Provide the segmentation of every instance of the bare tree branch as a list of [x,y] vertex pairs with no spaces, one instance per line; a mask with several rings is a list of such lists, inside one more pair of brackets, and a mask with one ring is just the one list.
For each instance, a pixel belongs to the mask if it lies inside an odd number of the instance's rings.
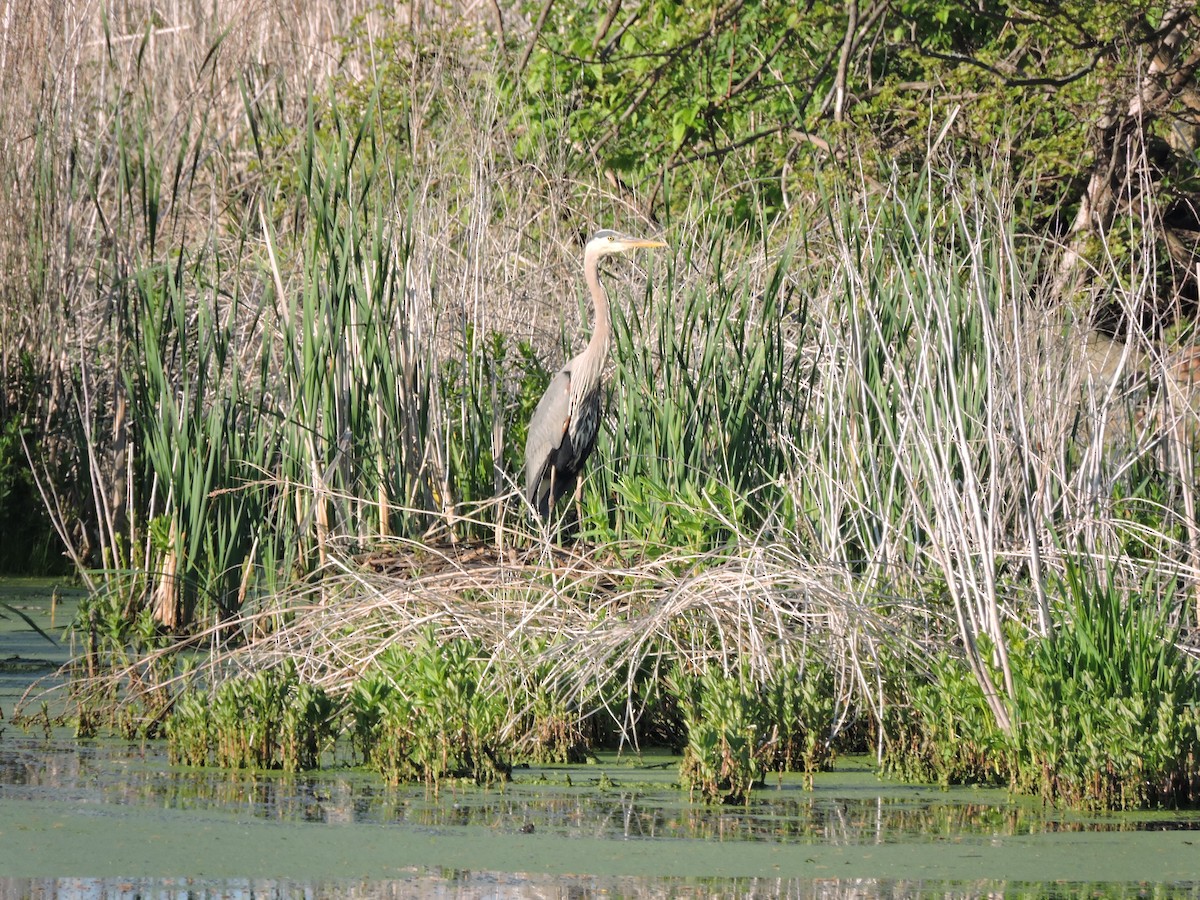
[[593,41],[592,50],[594,56],[604,40],[621,8],[622,0],[611,0],[609,7],[604,20]]
[[834,120],[839,123],[843,121],[846,92],[846,80],[849,61],[858,23],[858,5],[857,0],[851,0],[848,7],[846,31],[839,58],[834,89],[835,96],[834,109]]
[[543,29],[554,0],[545,0],[534,28],[533,32],[530,36],[518,65],[517,70],[517,76],[520,77],[524,70]]

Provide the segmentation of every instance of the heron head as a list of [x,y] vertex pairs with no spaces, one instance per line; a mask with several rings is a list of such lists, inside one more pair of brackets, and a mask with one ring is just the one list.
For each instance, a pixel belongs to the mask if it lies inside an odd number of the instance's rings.
[[620,253],[639,248],[650,248],[667,246],[663,241],[638,238],[610,229],[601,229],[589,241],[585,249],[585,256],[593,255],[597,257]]

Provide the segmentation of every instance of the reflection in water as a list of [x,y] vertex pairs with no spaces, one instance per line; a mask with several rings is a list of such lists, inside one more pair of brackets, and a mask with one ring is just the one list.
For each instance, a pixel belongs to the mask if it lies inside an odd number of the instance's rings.
[[[562,770],[518,770],[515,781],[501,789],[449,786],[436,795],[420,787],[387,787],[373,774],[347,769],[301,774],[171,768],[160,744],[125,744],[109,742],[64,742],[49,745],[33,737],[17,737],[0,743],[0,797],[11,799],[54,799],[86,804],[116,804],[188,811],[213,810],[272,821],[336,824],[401,824],[434,831],[475,825],[512,833],[522,829],[570,837],[710,840],[839,845],[936,842],[950,837],[1027,835],[1061,831],[1107,831],[1170,828],[1176,830],[1200,828],[1200,814],[1087,817],[1054,812],[1033,801],[1011,799],[1001,792],[950,791],[885,784],[871,779],[804,790],[798,782],[760,791],[748,807],[717,807],[690,803],[686,794],[670,784],[671,771],[656,768],[659,783],[632,780],[655,777],[649,770],[628,769],[628,787],[618,773],[613,787],[598,788],[596,767],[571,767],[572,787]],[[562,784],[547,784],[547,776],[561,778]]]
[[[0,801],[65,805],[87,816],[110,806],[196,813],[283,823],[319,823],[312,835],[332,834],[318,825],[387,825],[428,836],[460,835],[467,826],[502,836],[531,833],[578,840],[581,854],[596,853],[597,841],[639,841],[670,855],[673,841],[751,842],[813,848],[814,856],[829,847],[865,848],[866,856],[882,851],[880,845],[914,845],[942,855],[944,847],[973,838],[1046,834],[1059,831],[1191,830],[1200,826],[1200,812],[1093,817],[1057,812],[998,791],[942,790],[880,782],[864,770],[819,779],[815,790],[805,790],[798,779],[762,790],[746,808],[696,805],[673,782],[675,762],[639,767],[581,766],[518,770],[514,783],[492,790],[450,785],[436,795],[420,787],[387,787],[376,775],[347,768],[300,774],[171,768],[161,744],[54,741],[6,733],[0,741]],[[1045,895],[1049,885],[991,881],[910,881],[873,878],[795,878],[699,878],[526,874],[413,867],[390,881],[341,880],[102,878],[0,879],[0,897],[188,898],[397,897],[708,897],[725,896],[816,898]],[[1072,895],[1140,896],[1137,883],[1069,886]],[[1200,886],[1190,882],[1170,884],[1165,895],[1200,897]],[[0,840],[0,871],[21,871],[4,859]],[[750,848],[724,848],[739,855]]]
[[[932,884],[918,880],[734,878],[672,879],[669,883],[657,878],[536,875],[423,870],[407,878],[385,881],[328,881],[306,882],[272,879],[0,879],[0,897],[19,897],[40,900],[64,897],[104,900],[132,900],[150,897],[186,898],[192,900],[298,900],[316,897],[347,900],[425,897],[465,900],[504,897],[557,898],[564,900],[587,900],[616,897],[651,898],[802,898],[806,900],[862,900],[943,897],[968,898],[1068,896],[1141,897],[1159,895],[1146,893],[1144,885],[1083,884],[1057,885],[1047,894],[1046,885],[982,880]],[[1200,898],[1200,885],[1174,885],[1162,897]]]

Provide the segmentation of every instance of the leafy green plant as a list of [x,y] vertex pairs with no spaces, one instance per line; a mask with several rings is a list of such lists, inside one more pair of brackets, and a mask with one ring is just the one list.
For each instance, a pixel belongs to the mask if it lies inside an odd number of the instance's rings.
[[812,774],[831,765],[834,750],[833,731],[836,700],[832,672],[824,662],[809,654],[802,659],[773,665],[766,676],[756,681],[744,666],[728,673],[712,663],[700,672],[689,672],[678,665],[666,680],[667,692],[677,706],[687,736],[680,769],[682,782],[710,802],[747,802],[751,791],[769,771],[802,771],[811,783]]
[[340,722],[340,707],[321,688],[300,682],[294,663],[288,662],[277,668],[260,670],[251,675],[230,677],[211,691],[201,686],[185,690],[177,700],[165,727],[172,759],[192,765],[215,765],[228,768],[266,768],[293,771],[318,767],[323,753],[331,749]]
[[486,672],[474,642],[460,638],[442,642],[431,632],[414,648],[390,648],[378,657],[374,668],[352,688],[348,707],[353,718],[352,733],[365,759],[393,783],[422,779],[435,787],[448,778],[469,778],[483,785],[506,779],[511,769],[511,743],[504,733],[509,707],[483,682]]
[[558,680],[553,660],[559,651],[552,638],[522,638],[514,655],[522,662],[520,666],[508,666],[495,671],[496,681],[506,685],[506,703],[511,710],[524,710],[516,723],[517,747],[524,759],[537,764],[562,764],[583,762],[591,745],[582,726],[582,714],[577,703],[570,700]]
[[173,765],[202,766],[208,765],[214,739],[214,733],[210,709],[210,697],[205,692],[191,690],[183,692],[177,700],[165,728],[169,758]]
[[1197,798],[1200,783],[1200,687],[1195,664],[1176,647],[1177,627],[1170,624],[1171,592],[1160,594],[1147,582],[1136,593],[1124,590],[1116,567],[1079,557],[1068,560],[1059,585],[1065,612],[1063,624],[1048,638],[1032,642],[1018,700],[1023,720],[1016,743],[1020,767],[1016,784],[1052,800],[1088,807],[1121,808],[1189,803]]
[[[384,727],[384,720],[397,694],[388,672],[397,667],[398,661],[390,658],[387,662],[377,661],[375,666],[355,680],[346,695],[346,712],[348,717],[349,735],[353,749],[368,766],[374,764],[378,749],[385,740],[390,730]],[[384,652],[391,656],[395,655],[390,650]]]
[[690,791],[698,790],[707,802],[748,803],[751,789],[762,782],[771,750],[764,705],[756,687],[745,672],[725,673],[715,666],[697,674],[688,674],[678,670],[672,675],[668,686],[678,702],[687,733],[687,740],[680,768],[681,781]]
[[833,672],[826,663],[810,655],[802,663],[790,661],[773,668],[762,692],[766,709],[765,715],[772,728],[773,755],[769,767],[779,772],[802,771],[810,778],[814,772],[832,767],[835,746],[833,736],[836,698]]
[[989,713],[977,681],[959,661],[944,653],[933,660],[929,679],[911,686],[908,708],[898,708],[889,723],[885,768],[903,776],[953,783],[980,781],[1007,784],[1015,790],[1038,794],[1046,800],[1081,808],[1116,809],[1187,804],[1195,800],[1200,779],[1200,718],[1197,713],[1200,694],[1194,664],[1175,646],[1175,628],[1168,624],[1169,593],[1156,604],[1150,584],[1134,594],[1121,589],[1117,569],[1080,556],[1067,558],[1059,586],[1063,623],[1048,637],[1012,638],[1017,692],[1014,707],[1015,731],[1006,734]]
[[1010,747],[984,700],[979,682],[961,660],[943,651],[928,659],[928,675],[906,679],[905,699],[890,707],[883,725],[884,737],[883,771],[905,779],[938,783],[944,785],[968,783],[1001,784],[1012,776]]

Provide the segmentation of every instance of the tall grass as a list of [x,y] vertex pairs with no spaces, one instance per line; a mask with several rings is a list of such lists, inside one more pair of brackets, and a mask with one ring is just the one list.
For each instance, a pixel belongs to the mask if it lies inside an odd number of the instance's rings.
[[[5,318],[5,384],[18,384],[8,369],[23,352],[35,384],[44,368],[48,391],[35,399],[30,453],[64,545],[92,585],[113,585],[112,602],[128,616],[147,603],[166,627],[186,626],[192,615],[230,614],[251,594],[319,563],[331,538],[365,541],[392,533],[420,534],[436,524],[462,534],[463,505],[489,501],[501,488],[514,438],[494,382],[502,358],[480,318],[434,300],[436,280],[410,257],[418,229],[438,226],[412,211],[416,196],[440,176],[406,169],[391,135],[377,143],[380,115],[370,105],[346,122],[334,97],[294,102],[308,93],[255,61],[267,45],[243,42],[279,11],[268,7],[236,15],[220,29],[173,10],[185,41],[138,27],[134,9],[108,10],[97,20],[82,21],[103,52],[76,58],[72,73],[97,72],[101,77],[85,101],[100,110],[89,155],[78,151],[80,123],[48,102],[36,136],[31,196],[11,198],[24,215],[33,209],[28,238],[31,298],[19,297],[17,279],[6,283],[5,311],[29,310],[36,315]],[[193,84],[157,76],[188,57]],[[345,26],[307,45],[322,67],[321,42],[338,40]],[[86,253],[59,257],[50,251],[77,241]],[[80,227],[80,209],[95,211],[90,232]],[[357,57],[341,68],[344,75],[362,77]],[[496,421],[476,429],[481,413]],[[240,72],[226,58],[249,62]]]
[[[149,8],[130,3],[100,6],[30,7],[5,18],[5,106],[0,118],[4,173],[3,215],[13,226],[3,243],[3,411],[16,401],[28,410],[29,452],[46,501],[54,513],[65,550],[94,585],[89,569],[114,573],[130,564],[145,567],[145,492],[131,477],[141,450],[135,443],[122,368],[140,375],[136,353],[127,353],[130,322],[138,315],[148,283],[177,279],[172,289],[193,304],[197,282],[216,297],[240,296],[245,276],[236,231],[240,192],[248,189],[240,138],[245,132],[241,77],[267,58],[285,65],[273,75],[270,99],[288,116],[306,76],[331,72],[323,45],[356,14],[352,4],[334,14],[288,14],[274,5],[200,10],[180,4]],[[39,388],[29,397],[13,397],[22,374]],[[189,307],[179,318],[189,324],[196,309]],[[260,94],[252,98],[259,108],[270,106]]]
[[707,244],[686,242],[679,257],[669,261],[661,289],[649,284],[643,295],[616,307],[611,430],[604,432],[597,454],[602,461],[587,493],[595,533],[611,540],[635,541],[644,547],[714,549],[730,544],[763,523],[780,499],[772,486],[784,470],[788,439],[805,428],[805,397],[811,372],[802,355],[787,351],[807,338],[804,301],[786,288],[793,250],[784,244],[774,260],[761,259],[739,271],[731,261],[743,260],[743,247],[727,246],[723,237]]

